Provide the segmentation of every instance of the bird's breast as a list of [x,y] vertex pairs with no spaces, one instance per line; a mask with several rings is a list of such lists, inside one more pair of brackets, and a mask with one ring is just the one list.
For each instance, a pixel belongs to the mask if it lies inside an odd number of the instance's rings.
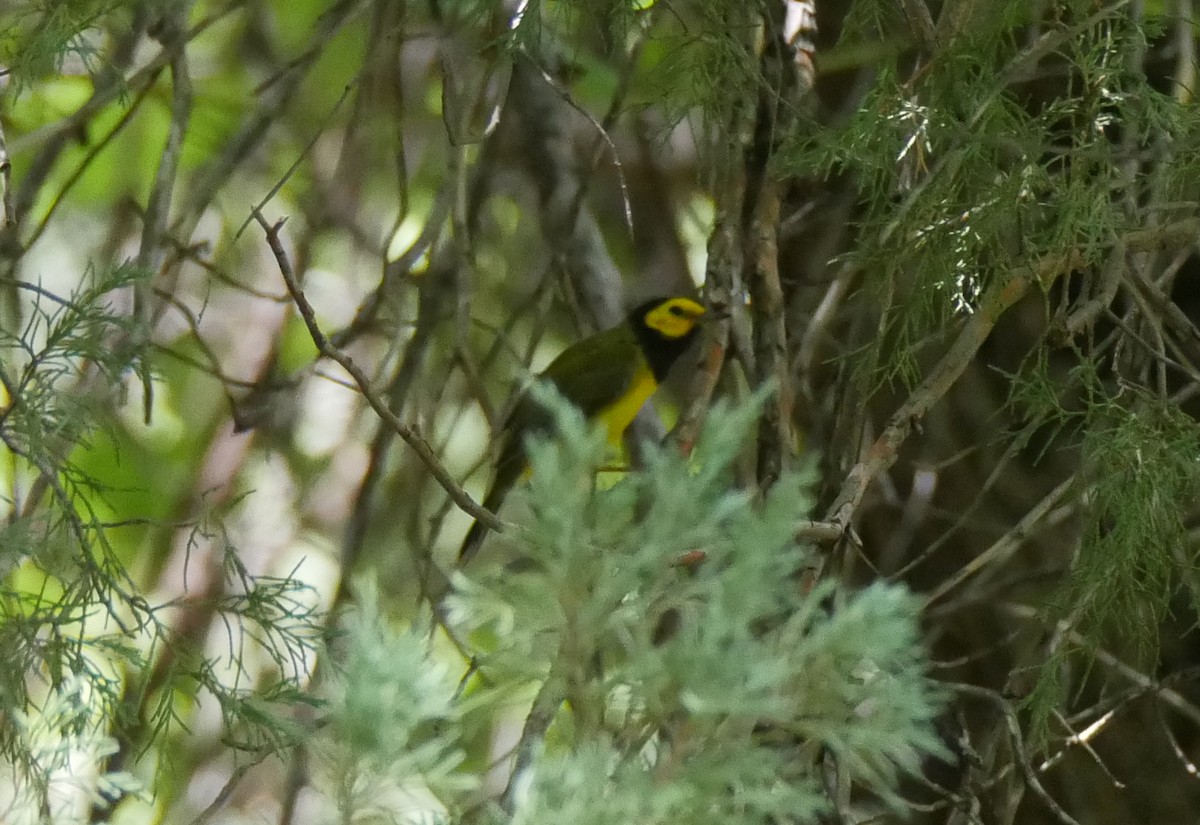
[[639,367],[623,394],[612,404],[602,409],[598,417],[605,425],[610,443],[618,446],[625,431],[657,387],[657,382],[649,366],[643,363]]

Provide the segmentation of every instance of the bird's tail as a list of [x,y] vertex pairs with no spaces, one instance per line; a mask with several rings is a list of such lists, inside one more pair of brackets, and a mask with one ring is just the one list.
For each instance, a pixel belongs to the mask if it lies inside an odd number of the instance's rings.
[[[515,483],[516,477],[510,478],[511,473],[507,467],[501,467],[498,471],[495,479],[481,503],[483,507],[493,513],[497,512],[507,495]],[[483,522],[475,521],[467,533],[460,548],[458,559],[458,563],[460,567],[466,564],[479,550],[490,529]]]
[[477,552],[490,529],[481,522],[476,521],[471,526],[461,546],[458,557],[458,563],[460,567],[468,562]]

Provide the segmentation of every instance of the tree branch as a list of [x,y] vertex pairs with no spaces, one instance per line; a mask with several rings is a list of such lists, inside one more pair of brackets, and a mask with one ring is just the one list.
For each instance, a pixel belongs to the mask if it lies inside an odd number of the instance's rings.
[[1054,277],[1068,269],[1072,257],[1083,258],[1078,252],[1073,256],[1054,256],[1035,268],[1023,268],[993,286],[985,295],[978,310],[971,316],[946,355],[892,416],[884,430],[848,474],[836,499],[827,512],[826,520],[848,527],[870,483],[895,462],[900,447],[923,417],[949,390],[969,365],[1003,313],[1022,297],[1033,283]]
[[402,421],[389,407],[384,399],[373,389],[367,376],[351,357],[333,345],[320,329],[313,308],[301,290],[279,236],[279,231],[285,220],[270,225],[259,210],[255,209],[253,213],[255,219],[264,230],[268,244],[274,255],[288,290],[319,353],[340,365],[353,379],[369,405],[413,450],[458,507],[493,530],[500,530],[503,524],[494,514],[480,505],[463,490],[445,468],[423,437]]

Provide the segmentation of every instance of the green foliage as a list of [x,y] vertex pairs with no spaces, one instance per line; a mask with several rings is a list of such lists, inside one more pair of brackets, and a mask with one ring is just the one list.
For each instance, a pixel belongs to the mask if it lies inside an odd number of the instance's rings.
[[47,796],[51,776],[70,775],[74,765],[83,760],[94,762],[118,752],[118,742],[106,732],[103,710],[93,705],[94,686],[87,680],[70,675],[44,697],[37,707],[15,713],[13,727],[26,759],[5,764],[0,770],[0,804],[5,812],[5,821],[18,825],[30,825],[45,821],[37,812],[44,811],[54,823],[85,823],[91,821],[91,809],[105,810],[115,799],[144,790],[144,784],[128,771],[102,772],[94,783],[81,784],[87,795],[73,799]]
[[1044,611],[1052,622],[1065,622],[1081,641],[1056,646],[1037,672],[1035,688],[1028,700],[1035,733],[1045,736],[1050,718],[1060,707],[1070,686],[1063,676],[1063,669],[1076,664],[1086,671],[1097,648],[1107,640],[1136,652],[1136,658],[1147,663],[1157,659],[1160,627],[1181,585],[1196,600],[1193,578],[1196,562],[1184,520],[1200,482],[1195,456],[1200,453],[1200,425],[1169,402],[1146,391],[1128,388],[1117,398],[1110,397],[1092,360],[1082,360],[1055,380],[1045,359],[1039,359],[1019,376],[1012,376],[1012,406],[1029,417],[1029,423],[1014,435],[1020,443],[1027,443],[1043,428],[1037,438],[1046,446],[1056,437],[1078,442],[1083,471],[1078,485],[1082,499],[1081,538],[1069,575]]
[[[570,821],[591,825],[604,825],[613,821],[659,823],[708,821],[738,823],[762,822],[764,818],[785,821],[810,819],[820,808],[818,796],[786,752],[729,746],[724,738],[711,747],[690,753],[678,763],[663,768],[652,754],[644,758],[596,743],[588,743],[572,754],[546,758],[511,821],[524,825]],[[664,762],[672,757],[662,754]]]
[[1069,589],[1071,609],[1084,627],[1103,629],[1113,625],[1152,661],[1157,651],[1157,628],[1164,617],[1180,571],[1189,576],[1196,567],[1183,517],[1200,487],[1200,424],[1161,399],[1133,391],[1124,405],[1113,405],[1095,415],[1085,433],[1082,446],[1088,488],[1089,520]]
[[98,27],[107,16],[123,9],[127,5],[113,0],[18,0],[4,8],[4,18],[0,25],[0,62],[9,72],[15,86],[19,89],[48,73],[60,70],[68,58],[77,58],[91,73],[100,68],[97,64],[97,47],[87,35],[89,30]]
[[[111,540],[114,527],[103,519],[106,481],[72,463],[78,445],[116,437],[108,411],[127,376],[141,365],[145,349],[140,329],[125,307],[146,274],[128,265],[90,273],[70,296],[62,297],[43,287],[18,281],[26,321],[17,333],[0,330],[0,374],[8,403],[0,411],[0,438],[12,459],[9,472],[30,491],[3,530],[4,577],[0,584],[0,656],[6,663],[0,682],[0,755],[12,769],[0,784],[18,818],[38,809],[40,799],[59,796],[66,766],[81,759],[95,763],[121,751],[121,738],[146,727],[163,739],[179,724],[177,704],[183,696],[219,707],[228,743],[246,751],[284,750],[296,740],[280,711],[308,701],[297,689],[317,642],[321,619],[306,588],[293,578],[251,575],[218,524],[196,523],[187,542],[218,545],[220,591],[186,600],[186,608],[211,616],[224,629],[229,646],[210,651],[173,633],[172,604],[154,604],[144,595]],[[112,802],[137,784],[123,771],[81,787],[102,796],[88,803]],[[164,649],[171,649],[170,666],[140,696],[136,684]],[[87,808],[63,816],[86,820]]]
[[459,739],[463,709],[447,664],[434,657],[427,629],[393,630],[371,584],[357,589],[358,602],[345,627],[343,653],[331,689],[329,725],[322,738],[323,763],[337,808],[345,819],[385,810],[391,787],[397,789],[405,809],[428,806],[433,810],[442,809],[438,799],[447,800],[476,786],[471,776],[456,772],[464,758]]
[[[885,63],[861,104],[839,128],[796,132],[777,160],[778,168],[799,176],[851,175],[862,195],[857,246],[846,257],[869,276],[864,284],[881,312],[880,327],[889,334],[877,338],[870,357],[855,359],[868,373],[862,385],[873,389],[900,375],[912,384],[918,355],[957,315],[974,311],[981,293],[1012,271],[1056,254],[1072,253],[1088,265],[1099,265],[1130,220],[1127,205],[1131,185],[1117,136],[1192,141],[1194,114],[1150,86],[1144,73],[1128,69],[1128,51],[1144,43],[1144,32],[1119,15],[1063,16],[1050,25],[1037,49],[1019,48],[1014,27],[1025,20],[1027,4],[1007,2],[974,19],[970,30],[940,51],[938,59],[911,78]],[[1032,56],[1053,49],[1078,72],[1065,94],[1035,107],[1014,86],[1033,66]],[[895,4],[857,3],[842,36],[861,37],[870,26],[890,27]],[[1160,183],[1173,187],[1178,179],[1169,168]]]
[[740,4],[714,0],[688,4],[686,19],[680,19],[670,14],[662,15],[662,27],[646,48],[645,74],[647,99],[661,108],[670,126],[696,113],[719,134],[730,128],[731,118],[753,100],[760,84],[758,77],[758,58],[753,49],[759,10],[754,3]]
[[799,573],[812,557],[792,540],[795,526],[810,510],[811,471],[786,477],[761,501],[731,485],[733,466],[756,421],[762,397],[750,404],[714,410],[690,461],[669,448],[652,450],[643,469],[606,490],[595,490],[595,471],[605,460],[604,434],[587,430],[576,412],[560,409],[561,440],[532,444],[531,523],[518,541],[524,573],[504,569],[463,582],[453,612],[470,626],[493,631],[496,647],[477,658],[483,683],[477,689],[480,703],[502,702],[527,679],[560,678],[571,709],[567,750],[548,745],[515,817],[518,822],[595,821],[617,809],[636,821],[662,822],[711,817],[724,822],[761,822],[763,818],[804,817],[825,805],[817,777],[821,749],[834,753],[854,782],[889,800],[901,773],[916,772],[925,756],[943,752],[931,724],[940,707],[939,692],[924,673],[925,658],[916,626],[917,602],[900,587],[877,585],[859,593],[838,593],[827,583],[806,591]]
[[[664,120],[657,129],[665,136],[680,121],[694,116],[713,128],[714,136],[729,128],[731,116],[743,109],[761,83],[758,75],[759,59],[753,47],[760,30],[761,3],[732,3],[727,0],[698,0],[681,5],[627,0],[545,2],[531,1],[517,24],[500,41],[507,49],[531,55],[542,64],[554,65],[544,57],[549,44],[584,44],[578,53],[565,54],[564,58],[587,68],[591,74],[605,70],[605,63],[637,45],[642,55],[636,67],[637,81],[628,92],[637,107],[654,107]],[[595,84],[595,76],[583,80]]]

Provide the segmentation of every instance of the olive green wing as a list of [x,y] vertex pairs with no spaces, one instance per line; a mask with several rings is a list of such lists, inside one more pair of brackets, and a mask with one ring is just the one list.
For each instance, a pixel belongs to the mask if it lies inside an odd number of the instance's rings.
[[605,408],[616,402],[632,385],[643,361],[642,353],[632,330],[626,324],[600,333],[570,347],[557,357],[539,377],[554,385],[560,394],[580,410],[587,419],[593,419]]
[[[563,397],[577,407],[587,419],[592,419],[622,396],[634,381],[642,360],[642,354],[632,330],[624,325],[590,337],[567,348],[537,378],[552,384]],[[525,471],[527,463],[525,444],[528,435],[551,431],[554,416],[528,392],[523,392],[502,429],[502,444],[496,464],[494,479],[483,501],[484,507],[495,512]],[[476,522],[469,532],[460,552],[460,559],[465,562],[478,548],[486,534],[486,528]]]
[[[536,379],[548,382],[589,420],[620,398],[628,389],[636,376],[642,357],[633,333],[625,325],[598,334],[566,348]],[[504,439],[497,464],[498,478],[513,473],[516,479],[524,469],[524,443],[529,434],[548,432],[553,426],[553,415],[527,390],[521,396],[503,428]],[[510,461],[518,466],[509,468]]]

